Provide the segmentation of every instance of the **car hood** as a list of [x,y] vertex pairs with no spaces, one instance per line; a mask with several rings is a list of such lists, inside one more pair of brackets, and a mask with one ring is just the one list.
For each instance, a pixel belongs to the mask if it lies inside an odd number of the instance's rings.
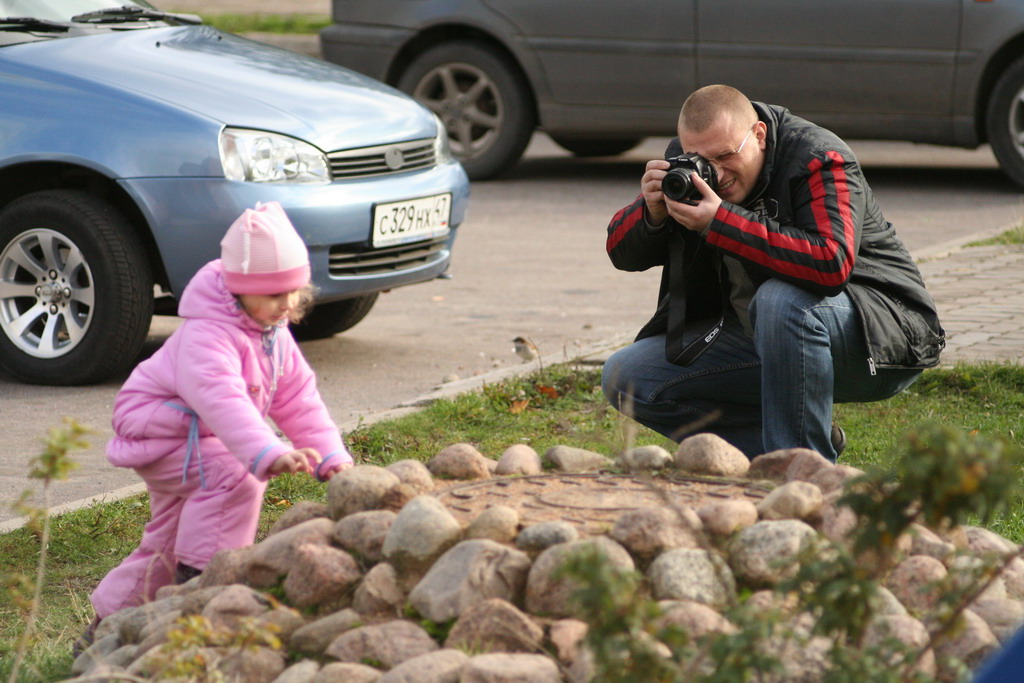
[[203,26],[188,26],[103,33],[13,46],[3,48],[2,57],[24,60],[35,68],[48,69],[163,102],[227,125],[273,131],[301,138],[327,151],[432,137],[436,134],[435,116],[411,98],[379,82],[335,65]]

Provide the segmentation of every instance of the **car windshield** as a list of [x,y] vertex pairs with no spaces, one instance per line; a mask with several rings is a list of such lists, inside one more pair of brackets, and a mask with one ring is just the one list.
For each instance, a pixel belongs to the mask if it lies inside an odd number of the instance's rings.
[[128,13],[147,20],[158,18],[147,14],[157,11],[151,4],[142,0],[0,0],[0,19],[16,19],[20,20],[31,19],[55,22],[72,22],[74,18],[84,15],[90,15],[79,20],[95,21],[94,13],[109,9],[111,14],[115,12]]

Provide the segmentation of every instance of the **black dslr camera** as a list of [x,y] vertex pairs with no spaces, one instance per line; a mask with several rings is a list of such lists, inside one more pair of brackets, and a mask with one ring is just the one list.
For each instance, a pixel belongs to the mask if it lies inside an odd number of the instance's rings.
[[717,192],[718,184],[718,177],[715,169],[709,161],[697,154],[685,154],[667,159],[671,165],[671,169],[662,181],[662,190],[664,195],[672,200],[695,205],[703,197],[694,185],[691,178],[691,174],[695,173],[710,186],[712,190]]

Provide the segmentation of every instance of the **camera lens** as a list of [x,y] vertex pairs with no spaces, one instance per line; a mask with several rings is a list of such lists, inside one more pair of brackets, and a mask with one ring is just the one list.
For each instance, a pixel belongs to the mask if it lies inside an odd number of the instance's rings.
[[662,182],[662,191],[665,196],[675,201],[682,201],[694,195],[700,196],[695,191],[690,175],[693,169],[673,169],[667,173]]

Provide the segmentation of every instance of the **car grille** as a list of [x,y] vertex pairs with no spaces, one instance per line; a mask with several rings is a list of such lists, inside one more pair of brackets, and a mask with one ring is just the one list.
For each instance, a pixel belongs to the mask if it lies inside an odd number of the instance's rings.
[[346,277],[393,273],[429,264],[447,256],[446,244],[449,237],[444,236],[435,239],[365,251],[352,251],[343,246],[335,246],[330,249],[328,266],[330,275],[334,277]]
[[332,173],[334,180],[393,174],[428,168],[436,164],[433,139],[425,139],[377,146],[331,152],[328,156]]

